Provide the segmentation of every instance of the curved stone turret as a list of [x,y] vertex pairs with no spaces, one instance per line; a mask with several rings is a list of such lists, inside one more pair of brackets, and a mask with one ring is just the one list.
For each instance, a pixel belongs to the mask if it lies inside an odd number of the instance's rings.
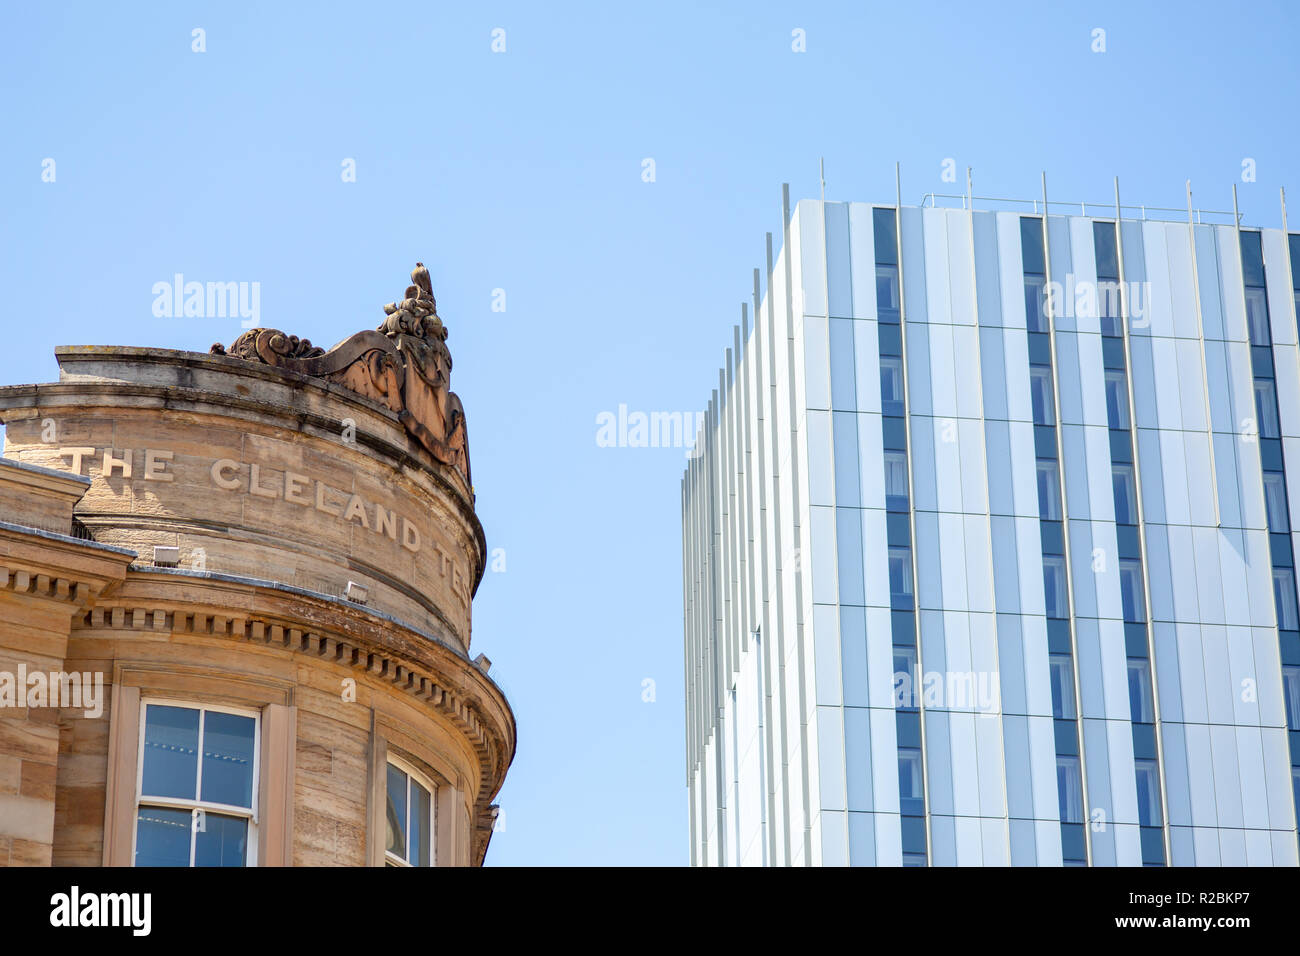
[[[464,408],[449,387],[451,357],[422,264],[404,301],[388,305],[381,329],[355,334],[328,351],[274,329],[253,329],[208,354],[145,348],[82,346],[56,348],[58,383],[0,388],[0,419],[6,426],[5,458],[17,463],[0,469],[0,546],[0,620],[22,623],[33,616],[32,601],[62,602],[70,618],[60,651],[31,658],[41,668],[76,660],[103,674],[117,712],[95,718],[60,710],[60,720],[104,722],[96,774],[52,753],[63,801],[51,801],[50,860],[68,863],[131,863],[136,810],[149,796],[135,792],[141,707],[156,699],[206,701],[260,713],[262,799],[272,811],[254,843],[261,863],[384,863],[393,809],[385,795],[388,762],[434,791],[436,863],[481,863],[496,812],[490,805],[514,753],[514,717],[483,663],[470,660],[471,600],[484,571],[486,546],[474,509]],[[98,566],[93,584],[59,573],[78,549],[121,569],[120,581]],[[0,637],[0,655],[27,653]],[[58,491],[40,499],[29,493],[33,483]],[[21,538],[30,568],[15,558]]]

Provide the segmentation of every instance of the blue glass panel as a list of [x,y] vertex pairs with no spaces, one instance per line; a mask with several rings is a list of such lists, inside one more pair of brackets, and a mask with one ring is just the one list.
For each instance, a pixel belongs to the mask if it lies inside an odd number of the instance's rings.
[[1142,857],[1144,865],[1161,865],[1165,862],[1164,857],[1163,830],[1158,826],[1142,826],[1141,831],[1141,839]]
[[411,786],[410,846],[412,855],[410,861],[414,866],[431,866],[430,848],[431,832],[431,793],[412,779]]
[[204,714],[203,743],[202,799],[207,802],[252,808],[253,776],[256,722],[253,717],[209,711]]
[[157,867],[161,866],[188,867],[190,860],[190,843],[191,811],[181,809],[141,807],[137,814],[136,847],[134,865],[138,867]]
[[1062,755],[1078,755],[1078,742],[1077,725],[1074,720],[1064,719],[1054,719],[1055,753]]
[[142,781],[143,795],[190,799],[196,798],[198,755],[198,744],[200,712],[196,709],[155,705],[146,705],[146,719]]
[[387,828],[387,839],[386,850],[405,860],[407,849],[407,775],[391,764],[387,768],[387,806],[386,810]]
[[201,826],[195,837],[195,867],[241,867],[246,866],[248,830],[248,823],[246,819],[208,813],[200,816]]

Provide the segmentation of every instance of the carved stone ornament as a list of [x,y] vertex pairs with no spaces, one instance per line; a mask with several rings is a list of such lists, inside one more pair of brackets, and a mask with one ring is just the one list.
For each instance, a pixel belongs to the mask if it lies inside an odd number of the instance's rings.
[[437,313],[429,271],[418,262],[402,301],[383,306],[386,318],[376,331],[361,331],[326,351],[276,329],[257,328],[246,331],[228,348],[215,343],[210,352],[286,369],[338,383],[395,411],[410,435],[438,461],[456,468],[470,484],[470,469],[464,409],[458,396],[450,390],[451,355],[445,343],[448,333]]

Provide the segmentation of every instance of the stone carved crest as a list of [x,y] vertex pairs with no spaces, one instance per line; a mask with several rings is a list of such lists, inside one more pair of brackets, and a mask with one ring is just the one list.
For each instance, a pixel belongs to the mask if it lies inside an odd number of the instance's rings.
[[450,390],[451,355],[445,343],[448,333],[436,311],[429,271],[418,262],[402,300],[383,306],[387,317],[377,330],[359,332],[326,351],[304,340],[275,329],[255,328],[244,333],[228,348],[216,343],[210,352],[262,363],[335,382],[394,410],[410,435],[438,461],[456,468],[470,484],[470,469],[464,408],[458,396]]

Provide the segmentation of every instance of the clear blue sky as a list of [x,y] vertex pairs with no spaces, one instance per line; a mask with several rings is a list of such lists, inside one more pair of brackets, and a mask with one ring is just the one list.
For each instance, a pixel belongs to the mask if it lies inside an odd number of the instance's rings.
[[[328,345],[379,322],[418,258],[430,266],[455,365],[453,384],[467,410],[479,511],[490,546],[506,549],[506,573],[487,573],[474,605],[474,650],[487,653],[519,719],[519,752],[501,796],[507,826],[493,838],[488,864],[682,864],[689,859],[683,749],[679,482],[682,451],[597,447],[595,417],[604,410],[702,410],[770,229],[779,235],[780,183],[790,181],[794,198],[818,196],[817,158],[825,156],[828,199],[893,201],[895,160],[901,160],[906,203],[929,191],[960,191],[939,181],[943,159],[973,168],[977,194],[1035,197],[1045,168],[1053,198],[1108,201],[1118,173],[1126,201],[1180,207],[1190,177],[1200,206],[1229,209],[1235,181],[1248,222],[1278,224],[1278,185],[1294,186],[1293,219],[1300,219],[1296,7],[1285,3],[1035,3],[989,15],[970,3],[600,4],[9,4],[0,41],[1,384],[54,380],[58,344],[130,344],[201,350],[239,336],[238,319],[154,318],[152,286],[180,271],[190,280],[260,282],[262,322]],[[1242,159],[1255,159],[1258,182],[1241,183]],[[193,28],[206,30],[206,53],[191,52]],[[493,28],[506,30],[506,53],[491,52]],[[356,183],[341,182],[341,163],[356,159]],[[793,29],[806,31],[806,53],[791,52]],[[656,680],[657,702],[642,702],[643,679]],[[43,159],[55,159],[56,182],[41,182]],[[656,182],[642,182],[642,159],[655,159]],[[1096,27],[1106,29],[1106,53],[1091,52]],[[490,309],[496,288],[506,290],[506,312]]]

